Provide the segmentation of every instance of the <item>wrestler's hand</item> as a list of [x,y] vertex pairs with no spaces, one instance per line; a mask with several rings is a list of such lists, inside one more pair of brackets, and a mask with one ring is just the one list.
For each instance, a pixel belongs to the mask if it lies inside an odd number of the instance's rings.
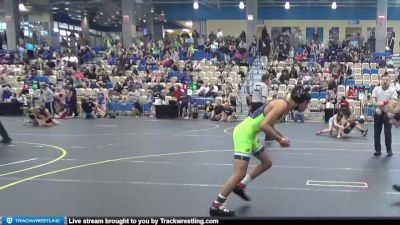
[[290,145],[290,140],[289,139],[285,137],[286,138],[281,138],[279,142],[282,148],[283,147],[289,147]]

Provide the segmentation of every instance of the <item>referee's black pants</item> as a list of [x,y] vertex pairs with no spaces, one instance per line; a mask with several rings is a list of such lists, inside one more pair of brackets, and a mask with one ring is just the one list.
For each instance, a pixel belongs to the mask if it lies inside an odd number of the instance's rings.
[[381,152],[381,136],[382,128],[384,125],[384,129],[385,141],[386,149],[388,153],[392,151],[392,146],[391,148],[392,141],[392,137],[391,130],[392,126],[388,117],[386,113],[382,112],[382,115],[378,116],[376,113],[374,116],[374,137],[375,151],[377,152]]
[[0,135],[2,136],[3,140],[9,140],[10,138],[8,135],[8,134],[2,124],[0,120]]

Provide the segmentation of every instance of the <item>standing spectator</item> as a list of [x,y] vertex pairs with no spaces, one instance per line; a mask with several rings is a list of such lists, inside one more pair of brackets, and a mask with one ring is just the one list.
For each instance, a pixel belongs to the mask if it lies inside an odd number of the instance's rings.
[[342,97],[338,104],[338,108],[339,110],[343,110],[345,109],[349,110],[350,108],[349,102],[347,101],[345,96],[342,96]]
[[99,91],[97,94],[97,98],[98,108],[104,112],[106,112],[106,107],[107,109],[106,105],[108,101],[108,96],[100,86]]
[[372,102],[377,106],[376,111],[374,117],[374,131],[375,151],[374,156],[381,156],[381,141],[380,137],[381,137],[382,126],[384,126],[385,142],[387,153],[389,157],[393,155],[391,144],[392,144],[392,137],[391,130],[392,126],[389,119],[387,114],[381,109],[388,101],[393,99],[397,99],[397,93],[394,88],[389,86],[389,82],[390,78],[386,71],[381,78],[381,86],[375,87],[372,93]]
[[68,98],[69,116],[73,117],[77,117],[79,114],[77,108],[77,92],[74,86],[69,84],[69,85],[66,86],[66,90],[67,89],[69,93]]
[[45,103],[45,107],[49,112],[51,116],[54,116],[55,111],[54,102],[54,98],[55,94],[54,93],[48,86],[49,85],[45,83],[41,85],[41,90],[43,95],[43,99]]
[[319,33],[317,28],[315,26],[314,31],[312,35],[312,38],[315,43],[319,43]]

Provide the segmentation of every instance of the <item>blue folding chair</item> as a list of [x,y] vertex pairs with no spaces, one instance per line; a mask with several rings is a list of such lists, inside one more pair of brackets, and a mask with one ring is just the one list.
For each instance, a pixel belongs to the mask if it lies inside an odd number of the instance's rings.
[[320,92],[319,97],[321,99],[326,99],[327,97],[327,93],[325,90],[324,92]]
[[319,99],[320,97],[319,92],[312,92],[311,94],[311,98],[315,99]]

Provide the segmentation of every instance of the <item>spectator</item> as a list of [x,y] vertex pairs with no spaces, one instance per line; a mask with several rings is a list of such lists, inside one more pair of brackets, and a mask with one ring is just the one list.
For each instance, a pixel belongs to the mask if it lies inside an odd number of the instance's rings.
[[212,115],[214,108],[212,104],[211,105],[210,101],[207,101],[204,109],[204,114],[203,118],[206,119],[211,118],[212,116]]
[[93,102],[93,101],[88,98],[84,98],[81,104],[81,106],[83,113],[83,118],[88,119],[95,119],[95,114],[94,114],[96,107],[96,106]]
[[342,96],[342,97],[338,104],[338,109],[342,111],[345,110],[350,110],[350,105],[348,101],[347,101],[345,96]]
[[74,86],[72,85],[67,85],[66,88],[68,91],[68,95],[67,99],[68,99],[69,112],[69,116],[74,117],[78,117],[79,114],[77,108],[77,92]]
[[221,105],[221,101],[219,100],[217,100],[216,106],[214,108],[213,114],[211,118],[212,121],[220,121],[222,117],[223,113],[223,106]]
[[230,103],[226,101],[225,103],[224,101],[222,116],[220,120],[218,121],[223,122],[232,122],[235,118],[235,113],[233,107],[232,107],[228,104]]
[[53,91],[47,86],[49,85],[45,83],[41,85],[41,90],[46,109],[49,111],[50,115],[54,116],[55,110],[54,103],[54,99],[55,95]]

